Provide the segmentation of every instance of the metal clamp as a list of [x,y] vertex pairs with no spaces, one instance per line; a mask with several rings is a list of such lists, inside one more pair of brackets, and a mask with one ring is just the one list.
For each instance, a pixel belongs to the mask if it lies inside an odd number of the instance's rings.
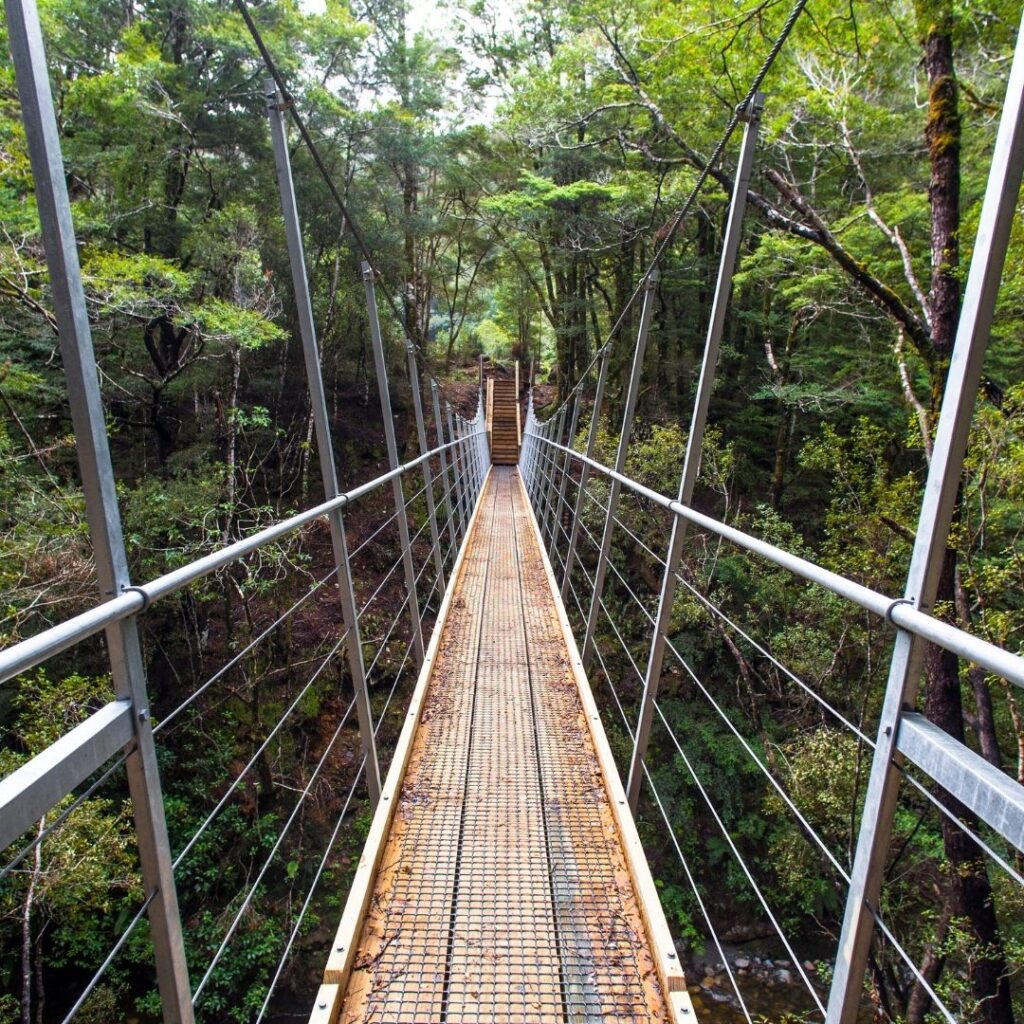
[[740,122],[749,123],[755,121],[760,118],[765,102],[765,93],[758,91],[750,98],[749,102],[739,105],[736,109],[736,117]]
[[143,602],[142,606],[139,610],[139,613],[145,612],[152,602],[152,597],[143,587],[131,585],[133,586],[122,586],[121,590],[121,594],[136,593],[142,597]]
[[908,598],[899,598],[893,600],[886,609],[885,614],[886,620],[896,628],[901,628],[893,621],[892,614],[896,606],[903,604],[914,606],[913,600]]

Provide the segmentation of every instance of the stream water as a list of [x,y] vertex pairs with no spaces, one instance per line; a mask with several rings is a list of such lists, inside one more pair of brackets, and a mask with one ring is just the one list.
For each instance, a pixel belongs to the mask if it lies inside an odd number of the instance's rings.
[[[795,1024],[822,1020],[817,1000],[825,1006],[828,996],[827,986],[818,975],[812,959],[800,962],[816,996],[811,994],[795,966],[778,951],[773,951],[768,943],[755,942],[742,947],[723,947],[750,1018],[758,1024]],[[718,958],[693,959],[686,971],[689,989],[698,1024],[746,1024],[747,1018],[728,974]],[[864,1006],[858,1024],[871,1024],[873,1016],[870,1006]],[[831,951],[819,950],[820,955]]]

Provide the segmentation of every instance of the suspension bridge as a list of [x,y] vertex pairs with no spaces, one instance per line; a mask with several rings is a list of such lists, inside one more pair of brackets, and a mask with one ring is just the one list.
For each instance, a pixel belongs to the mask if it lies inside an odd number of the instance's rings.
[[[267,82],[267,102],[325,501],[146,583],[130,577],[39,21],[34,3],[7,0],[8,25],[36,189],[100,593],[96,606],[0,653],[0,681],[10,680],[103,634],[113,688],[110,701],[0,782],[0,849],[15,850],[0,870],[1,882],[59,829],[72,826],[74,810],[123,768],[133,811],[145,898],[64,1018],[72,1021],[143,918],[148,918],[164,1020],[191,1023],[261,884],[283,870],[275,858],[349,721],[358,727],[361,759],[257,1015],[263,1020],[356,793],[364,788],[374,817],[334,936],[309,1020],[494,1022],[691,1021],[697,1017],[633,818],[642,797],[664,826],[662,847],[677,856],[746,1020],[754,1020],[687,859],[648,759],[651,734],[661,728],[792,962],[818,1015],[832,1024],[857,1021],[872,942],[891,944],[942,1020],[957,1020],[880,914],[886,855],[900,788],[913,787],[1019,886],[1013,851],[1024,851],[1024,788],[914,710],[924,646],[934,643],[1016,686],[1024,686],[1024,659],[931,615],[1024,164],[1024,42],[1017,43],[904,594],[884,595],[694,509],[693,497],[757,140],[768,61],[718,147],[741,124],[743,136],[678,495],[665,497],[625,475],[658,275],[656,257],[634,293],[642,305],[636,335],[619,342],[633,353],[612,466],[594,457],[618,323],[563,403],[542,421],[534,408],[531,372],[523,415],[521,384],[481,373],[475,416],[459,416],[432,380],[424,402],[417,350],[406,344],[406,363],[419,455],[400,462],[373,267],[362,269],[390,469],[348,492],[339,487],[288,152],[285,116],[297,116],[277,74]],[[669,617],[680,586],[873,752],[855,856],[847,863],[815,832],[789,794],[672,641]],[[893,630],[893,649],[884,705],[875,736],[863,733],[680,573],[686,532],[699,530],[830,593]],[[709,795],[657,698],[666,660],[684,672],[734,735],[846,891],[845,913],[828,986],[809,973]],[[169,842],[157,757],[161,735],[302,605],[325,588],[336,590],[338,629],[330,650],[187,843],[175,852]],[[233,904],[220,946],[206,965],[188,963],[174,877],[333,657],[345,657],[352,697],[250,886]],[[334,568],[175,708],[152,712],[138,622],[151,605],[320,521],[330,529]],[[366,612],[391,577],[400,578],[405,596],[381,643],[369,648],[360,630]],[[612,556],[615,537],[628,533],[661,578],[656,607],[638,596],[635,575]],[[377,737],[408,664],[417,674],[391,761],[383,764]],[[659,552],[635,535],[622,512],[626,495],[665,517],[667,546]],[[369,596],[358,561],[370,542],[386,531],[394,538],[394,564]],[[344,516],[360,502],[389,494],[394,507],[368,537],[352,538]],[[624,638],[607,597],[612,586],[651,627],[640,650]],[[401,667],[375,708],[382,650],[396,630],[407,639]],[[606,645],[617,642],[641,689],[640,707],[629,713]],[[601,708],[616,710],[631,744],[622,776],[606,736]],[[421,500],[426,511],[418,527],[412,509]]]

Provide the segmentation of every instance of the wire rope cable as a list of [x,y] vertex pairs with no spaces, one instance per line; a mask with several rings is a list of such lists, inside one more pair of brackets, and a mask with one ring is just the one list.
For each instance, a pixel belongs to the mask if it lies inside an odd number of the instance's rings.
[[268,745],[340,648],[349,634],[347,628],[324,658],[295,698],[278,720],[251,758],[236,777],[213,809],[182,850],[172,862],[172,869],[176,870],[226,804],[245,776]]
[[355,705],[355,699],[353,698],[340,720],[318,763],[280,832],[255,879],[249,889],[226,932],[217,950],[192,996],[194,1006],[197,1004],[215,969],[231,941],[264,876],[309,794]]

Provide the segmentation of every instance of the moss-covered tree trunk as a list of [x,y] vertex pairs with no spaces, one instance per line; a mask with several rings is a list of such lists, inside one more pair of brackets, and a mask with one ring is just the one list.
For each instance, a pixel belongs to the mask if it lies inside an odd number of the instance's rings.
[[[925,134],[930,160],[931,252],[931,279],[929,301],[931,316],[931,344],[936,357],[931,392],[933,416],[938,411],[960,315],[959,250],[961,124],[954,59],[953,8],[951,0],[917,0],[916,13],[929,89],[928,117]],[[976,944],[975,955],[970,958],[970,985],[979,1006],[979,1019],[989,1024],[1010,1024],[1014,1019],[1004,956],[986,864],[981,850],[956,823],[944,818],[942,825],[945,854],[949,860],[948,910],[954,920],[962,922]],[[925,712],[932,721],[960,741],[964,741],[964,719],[958,656],[931,645],[925,659],[926,679]],[[937,593],[937,607],[954,607],[956,553],[948,548]],[[952,814],[976,828],[976,818],[944,791],[938,795]]]

